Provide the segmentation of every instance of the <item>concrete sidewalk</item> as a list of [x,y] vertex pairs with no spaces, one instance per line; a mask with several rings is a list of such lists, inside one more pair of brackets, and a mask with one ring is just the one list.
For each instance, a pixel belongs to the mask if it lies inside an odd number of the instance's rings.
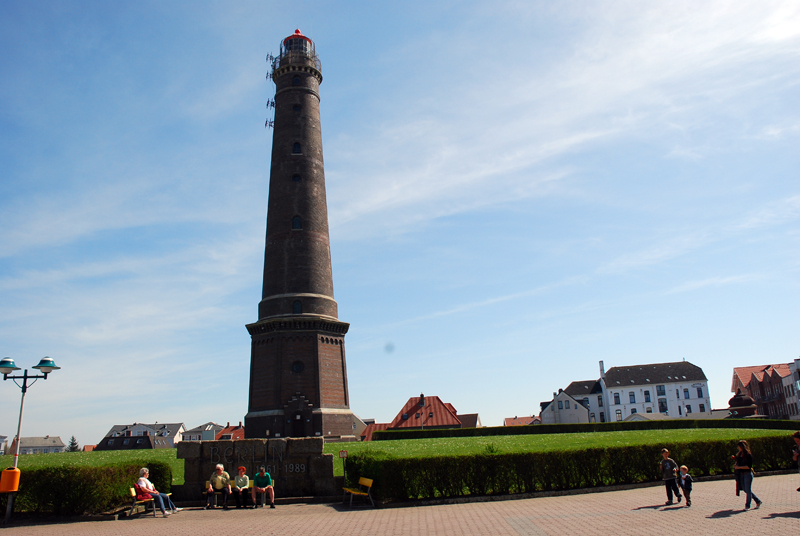
[[3,535],[49,536],[53,534],[116,535],[168,534],[175,536],[246,534],[273,535],[382,535],[403,536],[466,535],[552,536],[570,534],[629,536],[681,534],[700,535],[741,535],[754,536],[795,535],[800,533],[800,477],[796,474],[758,477],[754,481],[753,490],[764,503],[760,509],[744,511],[744,495],[736,497],[734,481],[728,480],[695,483],[692,508],[685,507],[685,503],[665,506],[666,495],[663,486],[588,494],[516,500],[416,507],[349,510],[341,505],[296,504],[253,510],[218,510],[187,509],[168,518],[141,516],[126,520],[64,523],[21,522],[3,530]]

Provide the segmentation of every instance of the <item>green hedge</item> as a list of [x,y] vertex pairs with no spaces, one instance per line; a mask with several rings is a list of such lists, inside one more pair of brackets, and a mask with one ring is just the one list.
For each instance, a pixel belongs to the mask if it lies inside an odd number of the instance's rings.
[[[495,454],[490,447],[484,454],[457,456],[440,456],[424,458],[398,458],[378,450],[348,457],[345,477],[349,485],[355,485],[361,476],[374,479],[373,493],[379,500],[394,501],[476,495],[520,493],[625,484],[660,480],[660,449],[649,446],[626,446],[583,450]],[[714,440],[670,445],[671,457],[680,465],[687,465],[693,477],[732,473],[731,455],[736,452],[736,440]],[[750,442],[754,455],[754,470],[759,471],[787,469],[793,465],[791,453],[794,442],[787,437],[753,438]]]
[[[130,504],[130,495],[129,490],[138,479],[140,468],[146,466],[150,471],[149,479],[159,491],[167,493],[171,490],[172,472],[170,464],[152,460],[98,467],[79,467],[59,466],[22,470],[19,489],[16,497],[14,507],[15,512],[49,513],[57,515],[72,515],[93,514],[107,512],[126,504]],[[0,511],[5,512],[8,494],[0,494]]]
[[377,431],[373,433],[373,440],[386,440],[481,436],[577,433],[605,432],[635,430],[656,430],[698,428],[730,428],[796,430],[800,427],[796,421],[760,419],[674,419],[672,420],[624,422],[536,425],[469,428],[410,430],[391,430]]

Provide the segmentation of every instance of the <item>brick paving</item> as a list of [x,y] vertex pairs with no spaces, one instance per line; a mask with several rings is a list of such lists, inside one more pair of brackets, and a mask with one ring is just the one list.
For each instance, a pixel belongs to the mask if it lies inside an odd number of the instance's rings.
[[280,536],[302,534],[324,535],[453,536],[470,535],[493,536],[552,536],[568,534],[635,536],[679,534],[702,535],[741,535],[754,536],[797,535],[800,531],[800,493],[796,492],[800,478],[795,474],[757,477],[753,484],[754,492],[765,502],[760,509],[744,511],[744,495],[736,496],[733,480],[695,482],[692,507],[686,508],[684,503],[666,506],[664,486],[564,496],[430,506],[350,510],[342,505],[297,504],[279,505],[276,509],[238,510],[206,510],[190,508],[168,518],[141,516],[125,520],[58,523],[36,523],[19,520],[18,524],[3,529],[3,535],[50,536],[56,532],[61,535],[136,535],[158,533],[176,536],[251,534]]

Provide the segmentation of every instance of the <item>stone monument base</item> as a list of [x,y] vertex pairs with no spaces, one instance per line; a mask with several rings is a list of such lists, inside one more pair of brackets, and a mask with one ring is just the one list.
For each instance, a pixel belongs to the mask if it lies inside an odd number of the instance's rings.
[[260,466],[264,465],[273,479],[276,497],[331,497],[341,493],[341,479],[335,479],[333,471],[333,454],[323,454],[323,437],[306,438],[252,439],[209,441],[182,441],[177,444],[177,458],[185,460],[185,485],[172,487],[174,501],[193,502],[205,500],[205,485],[218,464],[222,464],[232,479],[238,474],[237,468],[244,465],[247,474],[252,479]]

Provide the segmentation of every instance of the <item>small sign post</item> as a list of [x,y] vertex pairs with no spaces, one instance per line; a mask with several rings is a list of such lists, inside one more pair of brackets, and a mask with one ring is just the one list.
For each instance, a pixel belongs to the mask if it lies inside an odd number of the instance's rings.
[[343,471],[345,478],[345,483],[346,481],[346,459],[348,455],[348,454],[347,450],[340,450],[339,453],[339,458],[342,459],[343,467]]

